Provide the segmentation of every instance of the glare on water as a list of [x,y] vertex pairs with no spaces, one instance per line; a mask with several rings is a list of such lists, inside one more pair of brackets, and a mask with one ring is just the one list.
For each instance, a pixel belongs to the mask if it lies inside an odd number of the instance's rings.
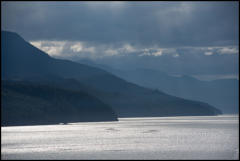
[[239,130],[238,116],[228,115],[221,116],[205,116],[183,117],[157,117],[135,118],[120,118],[118,122],[103,122],[73,123],[66,125],[23,126],[2,127],[1,148],[2,148],[1,159],[239,159],[239,137],[238,128]]

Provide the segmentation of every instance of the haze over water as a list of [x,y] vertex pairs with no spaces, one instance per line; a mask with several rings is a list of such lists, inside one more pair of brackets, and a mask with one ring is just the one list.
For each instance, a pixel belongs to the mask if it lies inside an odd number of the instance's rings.
[[1,159],[238,159],[239,157],[239,116],[235,115],[222,115],[220,116],[203,116],[181,117],[157,117],[135,118],[120,118],[118,122],[102,122],[74,123],[66,125],[25,126],[1,127],[2,133],[1,142],[2,140],[1,149],[2,147]]

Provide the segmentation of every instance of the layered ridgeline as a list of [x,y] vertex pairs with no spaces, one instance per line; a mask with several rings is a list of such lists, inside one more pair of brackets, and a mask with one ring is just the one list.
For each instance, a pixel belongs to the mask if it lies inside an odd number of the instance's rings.
[[55,86],[41,85],[31,82],[15,81],[2,81],[1,88],[1,95],[2,119],[1,126],[18,125],[27,125],[48,124],[52,124],[72,122],[93,121],[117,121],[117,116],[112,109],[101,101],[94,97],[82,91],[66,90],[54,87]]
[[219,108],[223,113],[230,114],[234,114],[238,113],[239,101],[239,80],[235,79],[220,79],[209,81],[204,81],[196,79],[190,76],[185,76],[187,75],[176,77],[178,76],[172,76],[158,70],[142,68],[132,69],[127,70],[115,69],[105,65],[97,64],[86,60],[84,61],[78,61],[80,62],[103,69],[117,76],[126,80],[137,84],[141,86],[154,89],[158,89],[171,95],[192,100],[196,100],[206,102],[214,106]]
[[113,108],[119,117],[164,116],[176,116],[199,115],[213,115],[222,114],[219,110],[208,104],[201,102],[187,100],[172,96],[166,94],[157,90],[153,90],[141,87],[132,83],[130,83],[111,74],[103,70],[85,65],[66,60],[61,60],[52,58],[42,51],[36,48],[15,33],[7,32],[2,31],[2,79],[7,80],[23,80],[34,81],[40,84],[46,84],[60,88],[80,90],[96,97]]

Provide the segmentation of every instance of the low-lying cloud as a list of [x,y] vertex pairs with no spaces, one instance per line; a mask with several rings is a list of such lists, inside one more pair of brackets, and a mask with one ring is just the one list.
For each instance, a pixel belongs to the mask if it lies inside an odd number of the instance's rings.
[[161,48],[156,46],[148,48],[136,46],[129,44],[124,44],[116,46],[108,46],[104,44],[99,44],[91,45],[85,42],[73,41],[30,41],[31,44],[47,53],[51,56],[60,57],[68,59],[71,59],[71,57],[88,58],[92,59],[96,59],[104,57],[117,56],[117,57],[122,56],[127,56],[131,54],[137,56],[152,56],[157,57],[166,55],[171,56],[174,58],[177,58],[184,54],[201,54],[206,56],[210,56],[216,54],[224,55],[225,54],[238,54],[239,50],[237,46],[221,46],[195,47],[165,48]]

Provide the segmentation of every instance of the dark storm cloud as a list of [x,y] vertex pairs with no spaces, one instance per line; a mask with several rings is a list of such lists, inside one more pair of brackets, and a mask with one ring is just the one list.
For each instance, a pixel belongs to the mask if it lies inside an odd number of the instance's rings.
[[239,9],[238,2],[2,2],[2,29],[14,31],[20,34],[28,40],[59,40],[84,41],[98,44],[99,43],[117,44],[120,43],[130,43],[134,45],[148,46],[155,45],[162,47],[193,46],[230,45],[238,45],[238,24],[239,26],[238,15]]

